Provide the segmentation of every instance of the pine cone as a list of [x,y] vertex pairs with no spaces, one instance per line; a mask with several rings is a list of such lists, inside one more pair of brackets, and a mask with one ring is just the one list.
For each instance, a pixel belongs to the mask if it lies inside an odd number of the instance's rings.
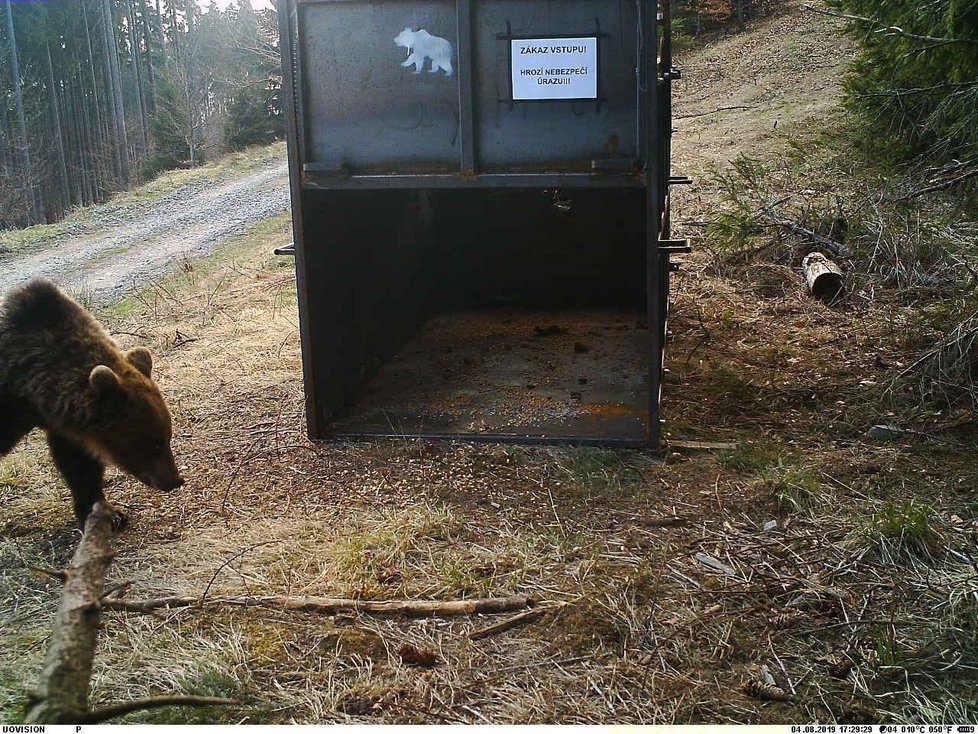
[[791,700],[792,696],[779,686],[765,684],[757,680],[751,680],[747,681],[743,686],[743,692],[747,695],[761,700],[765,700],[785,702]]
[[766,683],[762,683],[758,680],[748,680],[744,685],[743,691],[752,698],[758,698],[764,701],[790,701],[792,695],[779,686],[771,686]]

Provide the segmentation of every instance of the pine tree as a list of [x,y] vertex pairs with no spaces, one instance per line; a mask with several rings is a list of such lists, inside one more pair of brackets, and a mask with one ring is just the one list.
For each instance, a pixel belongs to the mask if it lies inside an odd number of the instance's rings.
[[847,100],[850,106],[865,113],[870,134],[887,141],[902,140],[904,155],[943,159],[958,156],[978,157],[978,0],[945,0],[923,3],[912,0],[897,0],[885,3],[867,0],[832,0],[831,4],[850,18],[852,32],[863,44],[863,52],[846,80]]

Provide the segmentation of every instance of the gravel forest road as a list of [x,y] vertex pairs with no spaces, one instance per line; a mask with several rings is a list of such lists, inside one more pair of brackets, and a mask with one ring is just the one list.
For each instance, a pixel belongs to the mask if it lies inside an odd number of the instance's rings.
[[173,269],[187,259],[207,255],[217,246],[262,220],[283,213],[289,206],[288,166],[283,154],[265,158],[258,170],[251,169],[241,175],[229,170],[196,177],[161,196],[143,200],[124,194],[119,197],[120,202],[94,207],[78,222],[66,221],[62,234],[42,244],[0,254],[0,294],[38,275],[51,278],[71,291],[84,294],[95,302],[110,303],[122,297],[127,290],[144,284]]

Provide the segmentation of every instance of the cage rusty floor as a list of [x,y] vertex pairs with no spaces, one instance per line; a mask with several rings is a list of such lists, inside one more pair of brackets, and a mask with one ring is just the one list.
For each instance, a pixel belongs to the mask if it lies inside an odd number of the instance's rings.
[[570,437],[632,441],[645,440],[648,417],[648,335],[643,315],[637,311],[492,309],[445,313],[431,318],[394,358],[380,368],[356,399],[330,426],[335,435],[385,434],[402,435],[431,434],[436,435],[471,434],[558,439]]

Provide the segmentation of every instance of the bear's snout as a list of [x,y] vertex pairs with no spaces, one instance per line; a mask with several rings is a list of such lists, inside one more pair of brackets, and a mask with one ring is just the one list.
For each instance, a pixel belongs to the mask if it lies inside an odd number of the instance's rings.
[[157,488],[163,491],[170,491],[175,490],[181,487],[185,484],[185,479],[179,475],[167,483],[166,482],[162,483],[166,486],[160,486]]
[[175,490],[181,487],[185,484],[185,480],[177,471],[157,473],[153,472],[137,475],[137,478],[146,485],[159,491],[167,492]]

